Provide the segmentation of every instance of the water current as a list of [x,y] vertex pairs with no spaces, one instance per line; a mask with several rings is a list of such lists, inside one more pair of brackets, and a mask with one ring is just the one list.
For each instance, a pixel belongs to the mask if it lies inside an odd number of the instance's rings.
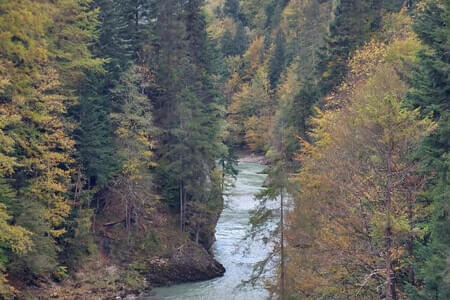
[[270,246],[266,245],[260,240],[244,240],[250,228],[249,222],[251,211],[256,208],[257,202],[254,198],[254,194],[261,190],[266,175],[261,174],[265,166],[255,163],[240,162],[238,167],[239,175],[225,198],[225,207],[218,222],[216,230],[216,241],[212,248],[215,258],[225,266],[226,272],[224,276],[212,280],[201,282],[176,285],[171,287],[155,289],[149,299],[160,300],[260,300],[268,299],[268,292],[262,285],[242,285],[242,282],[250,278],[254,265],[265,258],[271,250]]

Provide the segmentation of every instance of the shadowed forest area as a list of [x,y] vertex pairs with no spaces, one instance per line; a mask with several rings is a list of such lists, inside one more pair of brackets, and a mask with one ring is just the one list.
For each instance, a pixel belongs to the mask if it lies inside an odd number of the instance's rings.
[[249,219],[255,228],[274,216],[279,220],[271,236],[276,276],[263,284],[274,299],[450,299],[450,98],[449,69],[450,59],[450,0],[13,0],[0,0],[0,299],[110,299],[147,295],[152,287],[211,279],[223,275],[226,270],[214,257],[215,229],[224,205],[224,195],[237,174],[239,157],[254,155],[265,164],[266,182],[257,199],[281,201],[276,213],[264,206]]

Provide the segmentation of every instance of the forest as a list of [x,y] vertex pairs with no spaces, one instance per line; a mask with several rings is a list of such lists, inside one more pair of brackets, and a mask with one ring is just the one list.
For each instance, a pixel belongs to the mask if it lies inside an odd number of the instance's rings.
[[[224,195],[238,173],[239,160],[243,153],[264,156],[267,179],[258,198],[281,201],[281,217],[275,233],[275,276],[264,284],[273,299],[434,299],[450,299],[450,28],[450,0],[0,0],[0,299],[117,299],[137,291],[144,292],[156,286],[210,279],[224,274],[225,269],[213,256],[214,230],[224,206]],[[252,223],[264,222],[270,212],[254,215]]]

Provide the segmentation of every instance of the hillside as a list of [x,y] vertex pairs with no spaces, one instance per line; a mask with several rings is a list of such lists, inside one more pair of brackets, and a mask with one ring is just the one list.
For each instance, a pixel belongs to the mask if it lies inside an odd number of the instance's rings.
[[[277,218],[276,229],[264,233],[274,246],[268,260],[254,266],[251,282],[258,282],[276,299],[450,299],[450,185],[448,172],[450,165],[449,29],[450,1],[444,0],[5,0],[0,1],[0,299],[60,298],[65,299],[122,297],[144,293],[155,286],[210,279],[224,274],[225,268],[215,260],[211,249],[228,186],[236,174],[239,155],[243,161],[266,164],[265,190],[256,195],[262,206],[250,216],[250,225],[258,229],[268,218]],[[265,281],[262,266],[274,265],[276,277]],[[277,203],[276,209],[264,206],[268,199]]]

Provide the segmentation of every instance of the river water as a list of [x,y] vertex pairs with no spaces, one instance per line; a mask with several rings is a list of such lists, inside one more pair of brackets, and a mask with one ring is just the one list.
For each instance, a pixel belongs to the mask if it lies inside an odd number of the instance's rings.
[[267,299],[269,294],[263,286],[242,285],[241,282],[250,278],[254,265],[265,258],[271,251],[270,245],[265,245],[262,240],[254,239],[248,239],[244,241],[249,229],[250,212],[256,208],[258,202],[254,200],[254,194],[261,190],[265,177],[261,172],[264,168],[262,164],[241,162],[238,167],[239,173],[234,185],[230,190],[225,198],[225,207],[218,222],[216,230],[216,241],[212,248],[216,259],[223,264],[226,269],[225,276],[207,281],[195,283],[181,284],[166,288],[158,288],[153,291],[154,295],[148,298],[158,300],[245,300],[260,300]]

